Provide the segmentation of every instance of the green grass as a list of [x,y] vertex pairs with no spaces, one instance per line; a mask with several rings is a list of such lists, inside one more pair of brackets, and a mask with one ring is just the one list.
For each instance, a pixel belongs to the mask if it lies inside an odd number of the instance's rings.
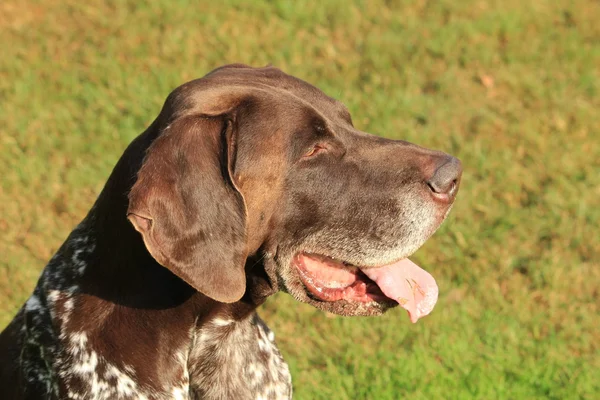
[[600,392],[599,316],[600,251],[600,3],[591,0],[555,1],[381,1],[265,2],[156,0],[147,5],[140,1],[4,0],[0,5],[0,291],[0,327],[5,326],[31,292],[41,269],[77,222],[85,215],[126,145],[151,122],[171,89],[224,63],[239,62],[260,66],[271,63],[312,83],[348,104],[358,129],[447,151],[461,158],[465,168],[462,187],[451,218],[413,258],[436,276],[441,292],[434,314],[412,325],[400,309],[379,318],[343,318],[325,314],[279,293],[260,312],[276,333],[280,347],[291,367],[297,399],[546,399],[597,398]]

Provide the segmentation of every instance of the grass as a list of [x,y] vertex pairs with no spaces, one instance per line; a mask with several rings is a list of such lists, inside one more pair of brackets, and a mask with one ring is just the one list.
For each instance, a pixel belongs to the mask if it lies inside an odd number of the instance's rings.
[[138,1],[4,0],[0,6],[0,205],[0,328],[6,325],[31,292],[42,268],[77,222],[85,215],[126,145],[152,121],[169,90],[224,63],[273,64],[312,83],[348,104],[359,129],[447,151],[462,159],[465,169],[461,191],[450,220],[413,258],[436,276],[442,293],[434,313],[413,326],[399,309],[379,318],[344,318],[327,315],[279,293],[261,310],[291,367],[297,399],[537,399],[594,399],[600,392],[599,316],[600,258],[600,68],[600,3],[590,0],[556,1],[384,1],[270,2],[156,0],[147,4]]

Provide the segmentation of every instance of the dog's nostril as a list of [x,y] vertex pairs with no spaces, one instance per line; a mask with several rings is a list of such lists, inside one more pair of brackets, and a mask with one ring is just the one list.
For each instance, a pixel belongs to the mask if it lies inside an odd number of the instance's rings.
[[431,190],[435,193],[453,195],[456,191],[457,186],[462,172],[462,167],[460,162],[456,157],[447,156],[446,161],[439,167],[437,169],[427,183]]

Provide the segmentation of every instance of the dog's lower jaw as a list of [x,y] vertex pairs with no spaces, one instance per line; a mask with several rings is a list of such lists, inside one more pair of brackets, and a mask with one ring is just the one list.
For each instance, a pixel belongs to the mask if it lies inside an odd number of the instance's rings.
[[295,300],[312,306],[323,311],[342,316],[378,316],[383,314],[390,309],[398,306],[398,303],[392,300],[366,302],[350,301],[343,299],[335,301],[325,301],[314,298],[299,277],[298,272],[294,271],[291,275],[288,271],[285,277],[278,275],[280,290],[292,296]]
[[398,306],[398,303],[394,301],[377,301],[367,302],[349,301],[344,299],[330,302],[314,299],[305,287],[304,290],[291,292],[286,290],[286,292],[292,295],[297,300],[312,306],[323,311],[342,316],[380,316],[390,309]]

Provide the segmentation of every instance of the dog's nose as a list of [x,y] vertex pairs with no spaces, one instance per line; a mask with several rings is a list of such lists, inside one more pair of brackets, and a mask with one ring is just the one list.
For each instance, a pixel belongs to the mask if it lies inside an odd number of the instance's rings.
[[452,196],[456,193],[462,172],[461,162],[457,158],[447,155],[441,160],[440,165],[435,171],[432,177],[427,182],[432,192],[438,195],[453,197]]

